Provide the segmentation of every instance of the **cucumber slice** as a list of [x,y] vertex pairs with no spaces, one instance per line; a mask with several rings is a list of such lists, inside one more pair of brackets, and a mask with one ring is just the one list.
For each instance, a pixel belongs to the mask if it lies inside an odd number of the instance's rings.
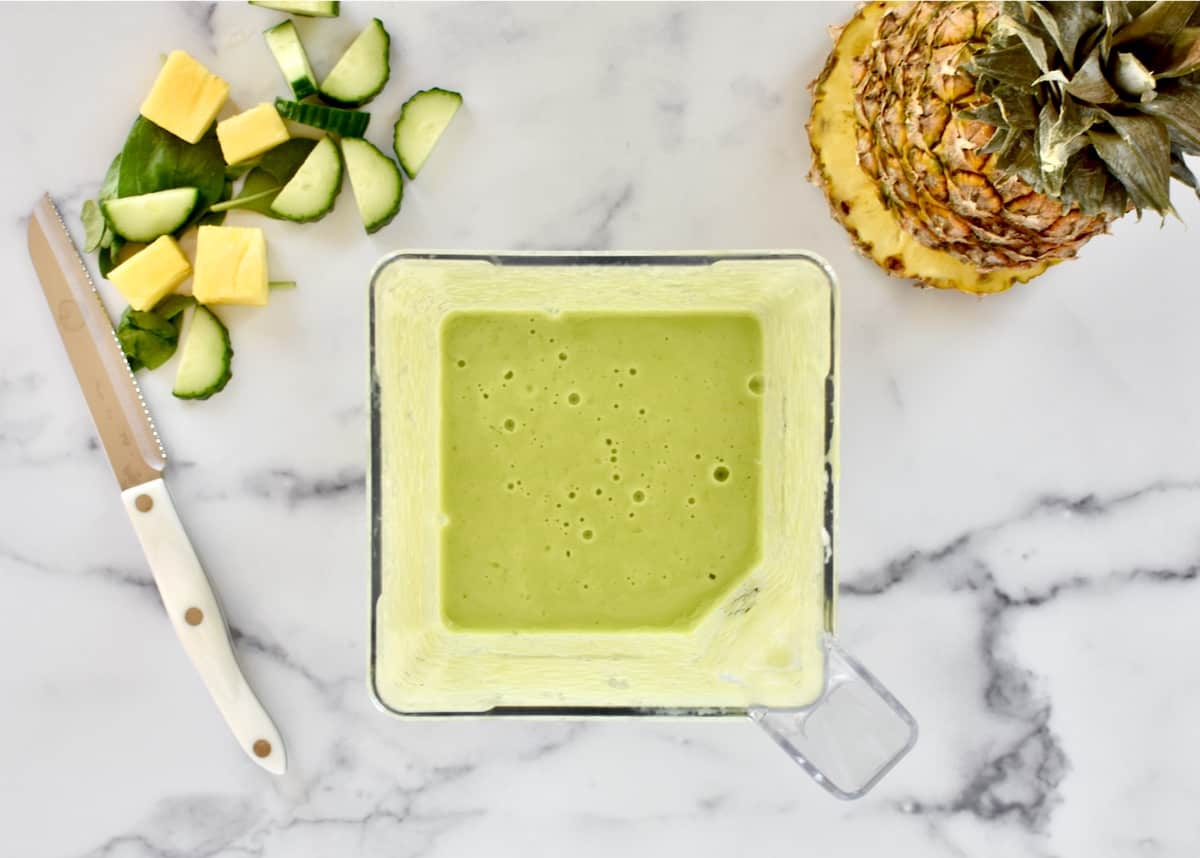
[[100,203],[103,214],[115,233],[130,241],[141,242],[150,242],[161,236],[173,233],[187,222],[196,206],[199,194],[198,187],[182,187],[135,196],[106,200]]
[[186,399],[206,399],[223,389],[231,377],[231,361],[233,354],[228,331],[218,318],[205,306],[197,305],[193,313],[182,348],[181,356],[172,392],[176,397]]
[[270,206],[272,212],[285,219],[297,222],[307,222],[319,219],[332,209],[341,187],[343,171],[341,157],[331,138],[325,136],[312,150],[291,179],[279,192]]
[[415,94],[403,105],[394,129],[394,150],[401,165],[410,178],[415,178],[445,129],[462,104],[462,94],[438,88],[432,88]]
[[369,123],[370,113],[311,104],[306,104],[277,98],[275,102],[276,109],[284,118],[347,137],[359,138],[364,134]]
[[390,75],[389,53],[390,37],[380,20],[375,18],[358,35],[335,65],[320,86],[321,98],[333,104],[348,107],[359,106],[369,101],[382,90]]
[[395,163],[369,142],[359,138],[348,138],[341,141],[342,150],[354,195],[361,219],[368,234],[374,233],[390,222],[399,210],[402,198],[402,176]]
[[286,20],[264,32],[264,37],[269,48],[297,100],[316,93],[318,89],[317,82],[301,40],[291,20]]
[[340,10],[340,3],[335,0],[284,0],[249,0],[251,5],[306,17],[338,17]]

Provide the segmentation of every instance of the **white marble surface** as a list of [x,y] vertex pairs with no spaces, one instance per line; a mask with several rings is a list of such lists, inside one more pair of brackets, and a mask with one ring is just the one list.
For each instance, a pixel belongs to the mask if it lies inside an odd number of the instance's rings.
[[[15,856],[256,856],[689,855],[840,855],[1166,858],[1200,853],[1200,667],[1200,349],[1194,244],[1200,205],[1179,195],[1182,224],[1128,221],[1034,285],[988,301],[910,289],[859,260],[807,181],[806,90],[828,47],[824,27],[848,15],[849,5],[347,5],[343,19],[301,26],[319,70],[370,14],[382,16],[394,36],[394,82],[376,105],[371,139],[384,144],[391,116],[408,92],[433,84],[462,89],[468,104],[387,230],[365,239],[347,195],[319,228],[268,224],[274,273],[301,281],[266,310],[230,312],[238,373],[227,392],[205,404],[172,400],[169,368],[143,382],[173,459],[170,479],[181,511],[226,605],[246,669],[288,739],[292,770],[279,780],[250,765],[228,736],[166,623],[24,251],[25,214],[46,188],[74,215],[119,146],[163,51],[185,47],[232,81],[234,99],[246,105],[284,92],[258,32],[280,16],[243,5],[90,4],[0,5],[0,79],[6,80],[0,233],[7,310],[0,360],[0,854]],[[390,248],[792,248],[825,254],[843,278],[842,638],[912,707],[924,730],[917,751],[866,800],[846,805],[826,797],[749,724],[591,723],[400,724],[375,713],[365,693],[365,280],[374,260]]]

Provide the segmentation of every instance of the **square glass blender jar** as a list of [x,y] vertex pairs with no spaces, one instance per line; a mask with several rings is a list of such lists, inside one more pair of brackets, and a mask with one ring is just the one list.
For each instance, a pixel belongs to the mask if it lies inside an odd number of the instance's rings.
[[[401,252],[385,258],[375,270],[370,291],[371,500],[371,566],[370,689],[379,707],[397,716],[564,716],[751,717],[834,794],[852,798],[868,789],[910,748],[916,733],[911,717],[875,680],[838,648],[832,637],[836,597],[834,547],[837,414],[836,287],[826,263],[806,252],[695,254],[493,254]],[[592,314],[646,318],[740,317],[755,320],[762,369],[748,378],[761,431],[755,517],[759,551],[684,627],[609,630],[464,628],[449,620],[443,597],[444,531],[451,523],[444,506],[444,341],[448,320],[466,313],[524,314],[550,322]],[[654,538],[677,541],[682,536],[664,528]],[[580,438],[553,437],[552,444],[585,444]]]

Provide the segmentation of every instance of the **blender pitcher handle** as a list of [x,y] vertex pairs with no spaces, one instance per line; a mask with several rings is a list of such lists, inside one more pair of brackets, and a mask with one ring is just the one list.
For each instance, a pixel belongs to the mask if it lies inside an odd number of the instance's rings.
[[840,647],[832,637],[826,637],[826,685],[824,694],[813,704],[799,708],[748,707],[747,714],[821,786],[840,799],[856,799],[864,795],[882,779],[916,743],[918,732],[916,721],[904,706],[867,670]]

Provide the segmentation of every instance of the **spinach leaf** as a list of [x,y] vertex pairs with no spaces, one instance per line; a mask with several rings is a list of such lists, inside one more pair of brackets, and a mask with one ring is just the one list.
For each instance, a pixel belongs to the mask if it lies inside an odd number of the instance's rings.
[[182,325],[184,311],[197,303],[194,297],[189,295],[171,294],[162,299],[153,309],[153,313],[173,324],[177,335]]
[[232,165],[225,166],[225,177],[227,181],[239,179],[259,164],[259,160],[256,159]]
[[219,202],[210,207],[209,211],[196,221],[196,226],[203,226],[207,225],[218,226],[222,225],[226,218],[226,210],[232,207],[229,202],[233,196],[234,181],[227,172],[222,194]]
[[106,172],[98,197],[98,202],[102,202],[118,197],[118,184],[119,180],[122,155],[119,152],[114,158]]
[[143,367],[152,370],[166,362],[174,353],[177,347],[179,333],[175,324],[154,311],[137,311],[127,307],[121,317],[116,332],[118,341],[133,371]]
[[101,248],[108,228],[104,217],[97,202],[89,199],[83,203],[80,217],[85,231],[85,238],[84,251],[90,253]]
[[[81,218],[85,231],[85,253],[100,250],[103,258],[103,251],[109,247],[115,236],[98,204],[116,197],[121,158],[118,152],[107,170],[96,201],[88,200],[82,205]],[[103,276],[108,277],[106,271]]]
[[270,210],[270,205],[283,186],[277,179],[257,168],[248,175],[240,193],[234,198],[217,204],[213,209],[214,213],[222,214],[226,211],[234,209],[254,211],[267,216],[273,216]]
[[280,180],[284,184],[292,178],[319,141],[309,138],[294,138],[280,144],[261,156],[259,164],[260,169]]
[[216,210],[238,209],[252,211],[271,217],[276,217],[270,207],[279,192],[295,174],[319,141],[307,138],[294,138],[279,145],[262,156],[258,165],[248,173],[239,194],[231,200],[217,204]]
[[85,232],[85,253],[105,249],[110,245],[115,234],[109,226],[98,203],[100,203],[116,197],[121,157],[119,152],[107,170],[96,201],[90,200],[84,202],[81,212],[81,219]]
[[225,164],[215,132],[211,130],[197,144],[190,144],[139,116],[135,121],[121,153],[117,189],[119,197],[127,197],[180,187],[197,187],[199,196],[192,222],[199,220],[222,196],[225,180]]
[[126,241],[119,236],[114,234],[111,239],[110,244],[106,247],[101,247],[98,260],[98,266],[100,274],[103,278],[108,279],[110,271],[118,265],[117,258]]

